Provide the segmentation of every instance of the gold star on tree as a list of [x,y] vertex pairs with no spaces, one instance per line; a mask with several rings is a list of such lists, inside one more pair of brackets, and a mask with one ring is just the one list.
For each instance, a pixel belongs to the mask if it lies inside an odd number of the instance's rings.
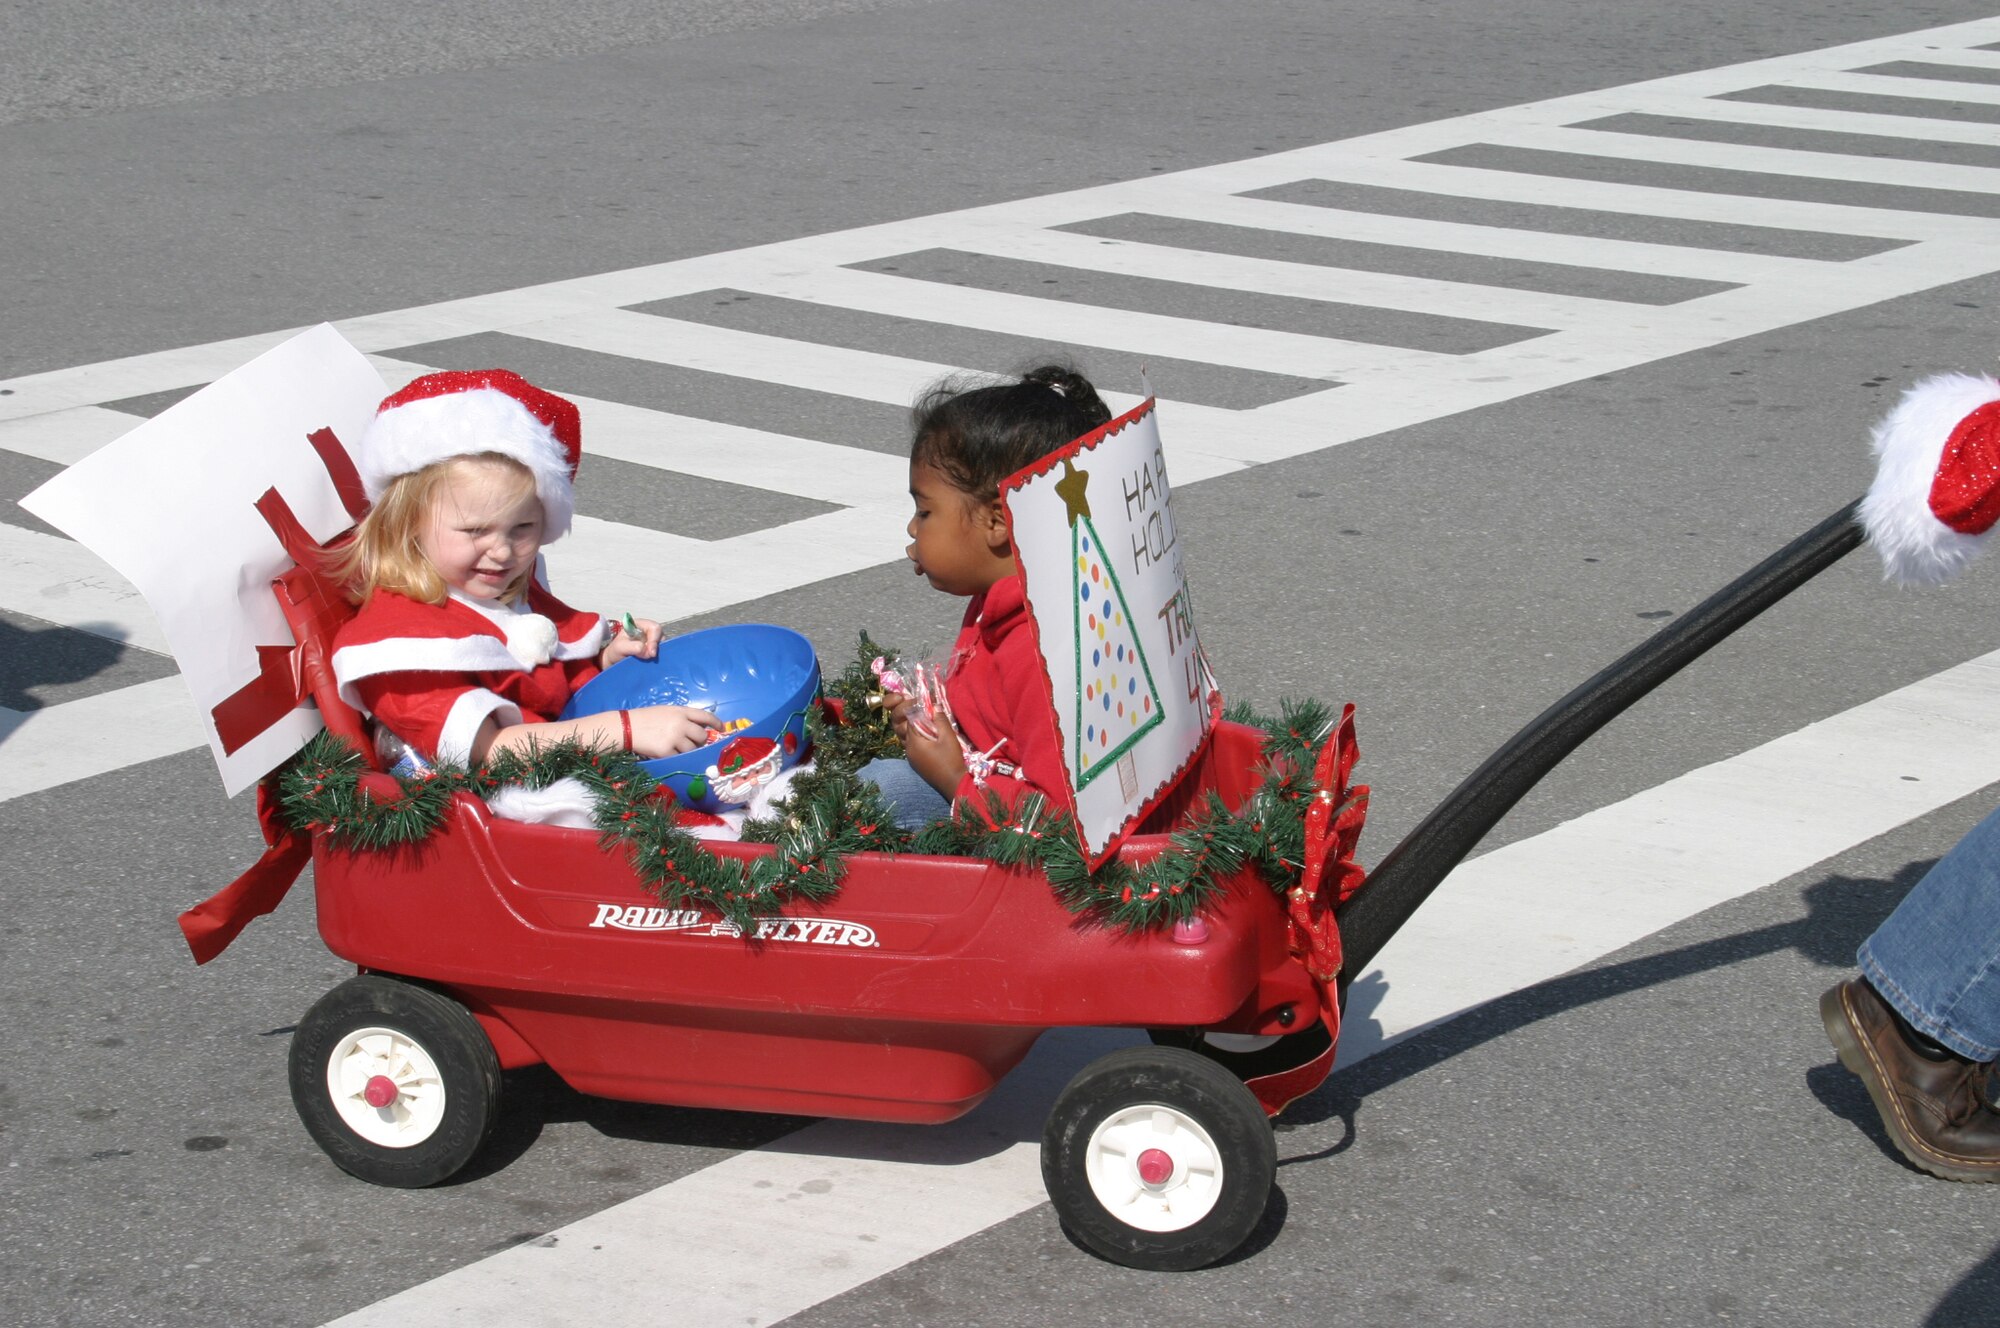
[[1063,462],[1064,477],[1054,485],[1055,491],[1064,499],[1069,525],[1073,527],[1078,518],[1090,519],[1092,515],[1086,496],[1086,488],[1089,472],[1074,469],[1071,461],[1066,458]]

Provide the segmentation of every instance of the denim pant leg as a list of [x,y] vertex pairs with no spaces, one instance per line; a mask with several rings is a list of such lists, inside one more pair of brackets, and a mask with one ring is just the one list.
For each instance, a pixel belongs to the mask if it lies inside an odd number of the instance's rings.
[[868,762],[856,772],[859,779],[875,784],[894,813],[896,824],[906,830],[918,829],[950,815],[950,803],[903,759],[878,758]]
[[2000,810],[1995,810],[1945,855],[1862,945],[1857,956],[1865,976],[1912,1026],[1960,1054],[1985,1063],[2000,1057]]

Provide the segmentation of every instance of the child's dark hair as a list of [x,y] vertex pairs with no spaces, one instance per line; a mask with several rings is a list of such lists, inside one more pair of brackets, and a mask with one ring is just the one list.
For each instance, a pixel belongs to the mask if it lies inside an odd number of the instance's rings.
[[926,464],[940,472],[957,488],[981,502],[994,500],[1001,480],[1066,444],[1110,421],[1111,412],[1088,381],[1069,366],[1051,363],[1029,370],[1016,382],[976,386],[964,377],[943,380],[929,388],[913,407],[912,465]]

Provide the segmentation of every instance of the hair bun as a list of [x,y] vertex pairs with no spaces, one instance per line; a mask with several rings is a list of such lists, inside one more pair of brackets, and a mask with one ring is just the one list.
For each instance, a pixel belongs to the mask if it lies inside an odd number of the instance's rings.
[[1022,382],[1046,387],[1068,400],[1082,400],[1085,393],[1096,395],[1087,380],[1073,370],[1058,364],[1046,364],[1030,370],[1022,375]]

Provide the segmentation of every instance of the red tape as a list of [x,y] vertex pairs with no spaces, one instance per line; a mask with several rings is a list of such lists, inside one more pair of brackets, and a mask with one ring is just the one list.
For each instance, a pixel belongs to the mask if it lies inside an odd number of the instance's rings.
[[311,858],[311,837],[284,826],[278,814],[274,774],[258,787],[257,806],[259,820],[268,846],[258,860],[221,891],[182,913],[177,920],[197,964],[205,964],[222,953],[251,921],[276,909]]

